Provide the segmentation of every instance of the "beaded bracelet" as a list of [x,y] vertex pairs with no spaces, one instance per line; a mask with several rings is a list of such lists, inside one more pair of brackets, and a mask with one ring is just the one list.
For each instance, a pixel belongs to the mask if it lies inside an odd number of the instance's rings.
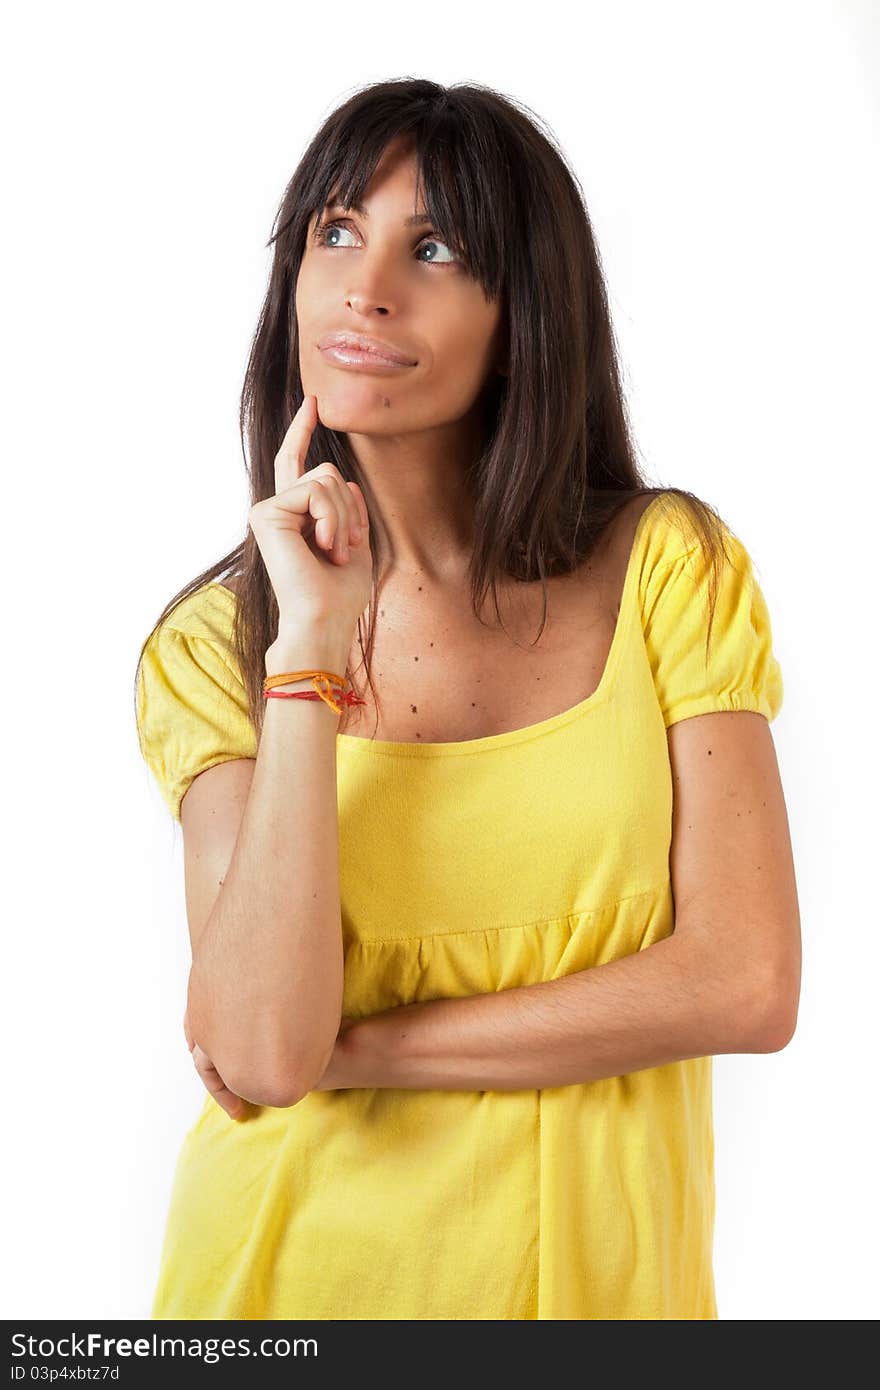
[[[296,672],[284,673],[266,677],[263,686],[264,698],[295,698],[312,700],[321,699],[326,703],[338,714],[342,713],[341,704],[356,705],[363,705],[367,702],[349,690],[339,694],[337,702],[331,693],[331,682],[338,686],[345,686],[346,678],[328,671],[318,670],[305,670]],[[309,691],[288,692],[274,689],[273,687],[311,677],[313,689]]]

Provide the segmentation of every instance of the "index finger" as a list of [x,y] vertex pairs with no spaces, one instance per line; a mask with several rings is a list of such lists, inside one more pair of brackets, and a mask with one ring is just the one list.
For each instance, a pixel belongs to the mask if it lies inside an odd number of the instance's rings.
[[293,417],[274,461],[276,494],[285,490],[305,474],[305,460],[310,440],[318,419],[316,396],[305,395],[303,401]]

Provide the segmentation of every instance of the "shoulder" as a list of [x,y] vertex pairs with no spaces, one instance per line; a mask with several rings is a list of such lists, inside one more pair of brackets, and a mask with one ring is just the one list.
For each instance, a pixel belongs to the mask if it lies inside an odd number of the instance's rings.
[[644,516],[653,508],[652,515],[656,515],[658,509],[656,505],[660,499],[657,494],[648,494],[634,497],[624,502],[609,524],[607,531],[609,545],[619,558],[626,559],[632,552],[636,539],[645,528],[642,524]]
[[626,530],[642,589],[670,569],[684,572],[695,583],[713,590],[727,572],[738,571],[742,574],[751,569],[751,558],[743,542],[712,505],[692,494],[662,490],[649,496],[635,499],[638,509],[630,511]]
[[211,582],[201,586],[184,597],[154,630],[149,640],[154,644],[169,636],[196,639],[213,644],[223,652],[231,654],[234,650],[233,635],[236,599],[234,593],[218,583]]
[[234,596],[222,586],[210,582],[187,594],[152,631],[144,645],[137,673],[136,720],[141,752],[153,774],[174,817],[179,820],[182,797],[194,778],[202,771],[222,761],[256,757],[257,737],[251,721],[248,700],[234,646]]
[[[624,592],[632,592],[646,621],[656,610],[659,599],[670,621],[678,618],[681,605],[701,604],[708,616],[710,629],[717,599],[725,594],[729,597],[742,593],[755,596],[759,609],[764,599],[757,586],[752,557],[743,542],[712,505],[692,493],[665,489],[649,494],[640,494],[619,505],[598,543],[609,550],[607,569]],[[670,637],[678,630],[675,621]]]
[[614,507],[612,515],[601,531],[595,547],[596,556],[601,558],[601,569],[609,575],[613,586],[619,590],[630,570],[634,570],[641,589],[653,572],[680,557],[690,555],[701,543],[699,527],[694,518],[697,509],[674,493],[663,491],[636,495],[615,506],[613,501],[603,501],[601,508]]
[[782,704],[782,673],[774,652],[770,614],[748,548],[710,504],[693,504],[686,495],[660,494],[644,515],[645,522],[634,563],[645,646],[667,726],[691,715],[720,710],[756,710],[773,719]]
[[614,494],[596,493],[596,507],[600,514],[607,514],[608,519],[601,527],[599,543],[628,554],[641,532],[649,532],[654,543],[661,537],[673,540],[676,534],[681,542],[681,548],[687,548],[697,543],[699,531],[698,517],[706,512],[717,517],[712,507],[699,498],[669,490],[658,490],[629,497],[621,503]]
[[219,695],[229,696],[240,709],[246,708],[245,687],[236,650],[234,627],[235,600],[232,594],[218,585],[209,583],[194,590],[181,600],[156,624],[143,643],[137,669],[137,683],[140,703],[162,712],[170,704],[216,701]]

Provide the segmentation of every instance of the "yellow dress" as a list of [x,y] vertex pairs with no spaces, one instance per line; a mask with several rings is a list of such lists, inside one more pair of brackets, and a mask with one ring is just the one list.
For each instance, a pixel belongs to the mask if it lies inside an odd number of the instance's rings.
[[[292,1108],[256,1108],[247,1122],[234,1122],[207,1093],[177,1161],[152,1314],[156,1319],[717,1319],[713,1274],[714,1173],[711,1056],[581,1084],[514,1091],[457,1091],[378,1088],[312,1092]],[[674,921],[669,865],[673,792],[666,729],[676,721],[714,710],[752,710],[774,719],[784,694],[766,604],[745,547],[731,531],[706,662],[706,577],[700,547],[680,503],[660,495],[643,511],[631,550],[616,630],[602,681],[590,697],[551,718],[510,732],[453,743],[399,743],[339,734],[337,752],[341,899],[345,954],[344,1016],[362,1016],[413,1001],[465,996],[549,981],[639,951],[672,933]],[[173,816],[193,776],[224,759],[257,755],[230,636],[235,595],[214,581],[191,594],[150,641],[138,687],[138,729],[143,753]]]

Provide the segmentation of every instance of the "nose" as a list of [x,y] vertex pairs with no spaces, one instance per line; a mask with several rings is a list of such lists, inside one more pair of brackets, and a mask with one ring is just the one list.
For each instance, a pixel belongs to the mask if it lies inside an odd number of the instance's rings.
[[347,267],[351,274],[345,299],[346,305],[355,313],[365,317],[378,316],[383,317],[392,316],[399,310],[402,288],[398,278],[400,271],[395,259],[393,248],[386,250],[375,246],[371,252],[362,253],[359,257],[353,258]]
[[349,293],[346,299],[346,306],[355,313],[367,318],[374,314],[386,317],[391,311],[387,297],[380,302],[376,296],[372,297],[362,292]]

